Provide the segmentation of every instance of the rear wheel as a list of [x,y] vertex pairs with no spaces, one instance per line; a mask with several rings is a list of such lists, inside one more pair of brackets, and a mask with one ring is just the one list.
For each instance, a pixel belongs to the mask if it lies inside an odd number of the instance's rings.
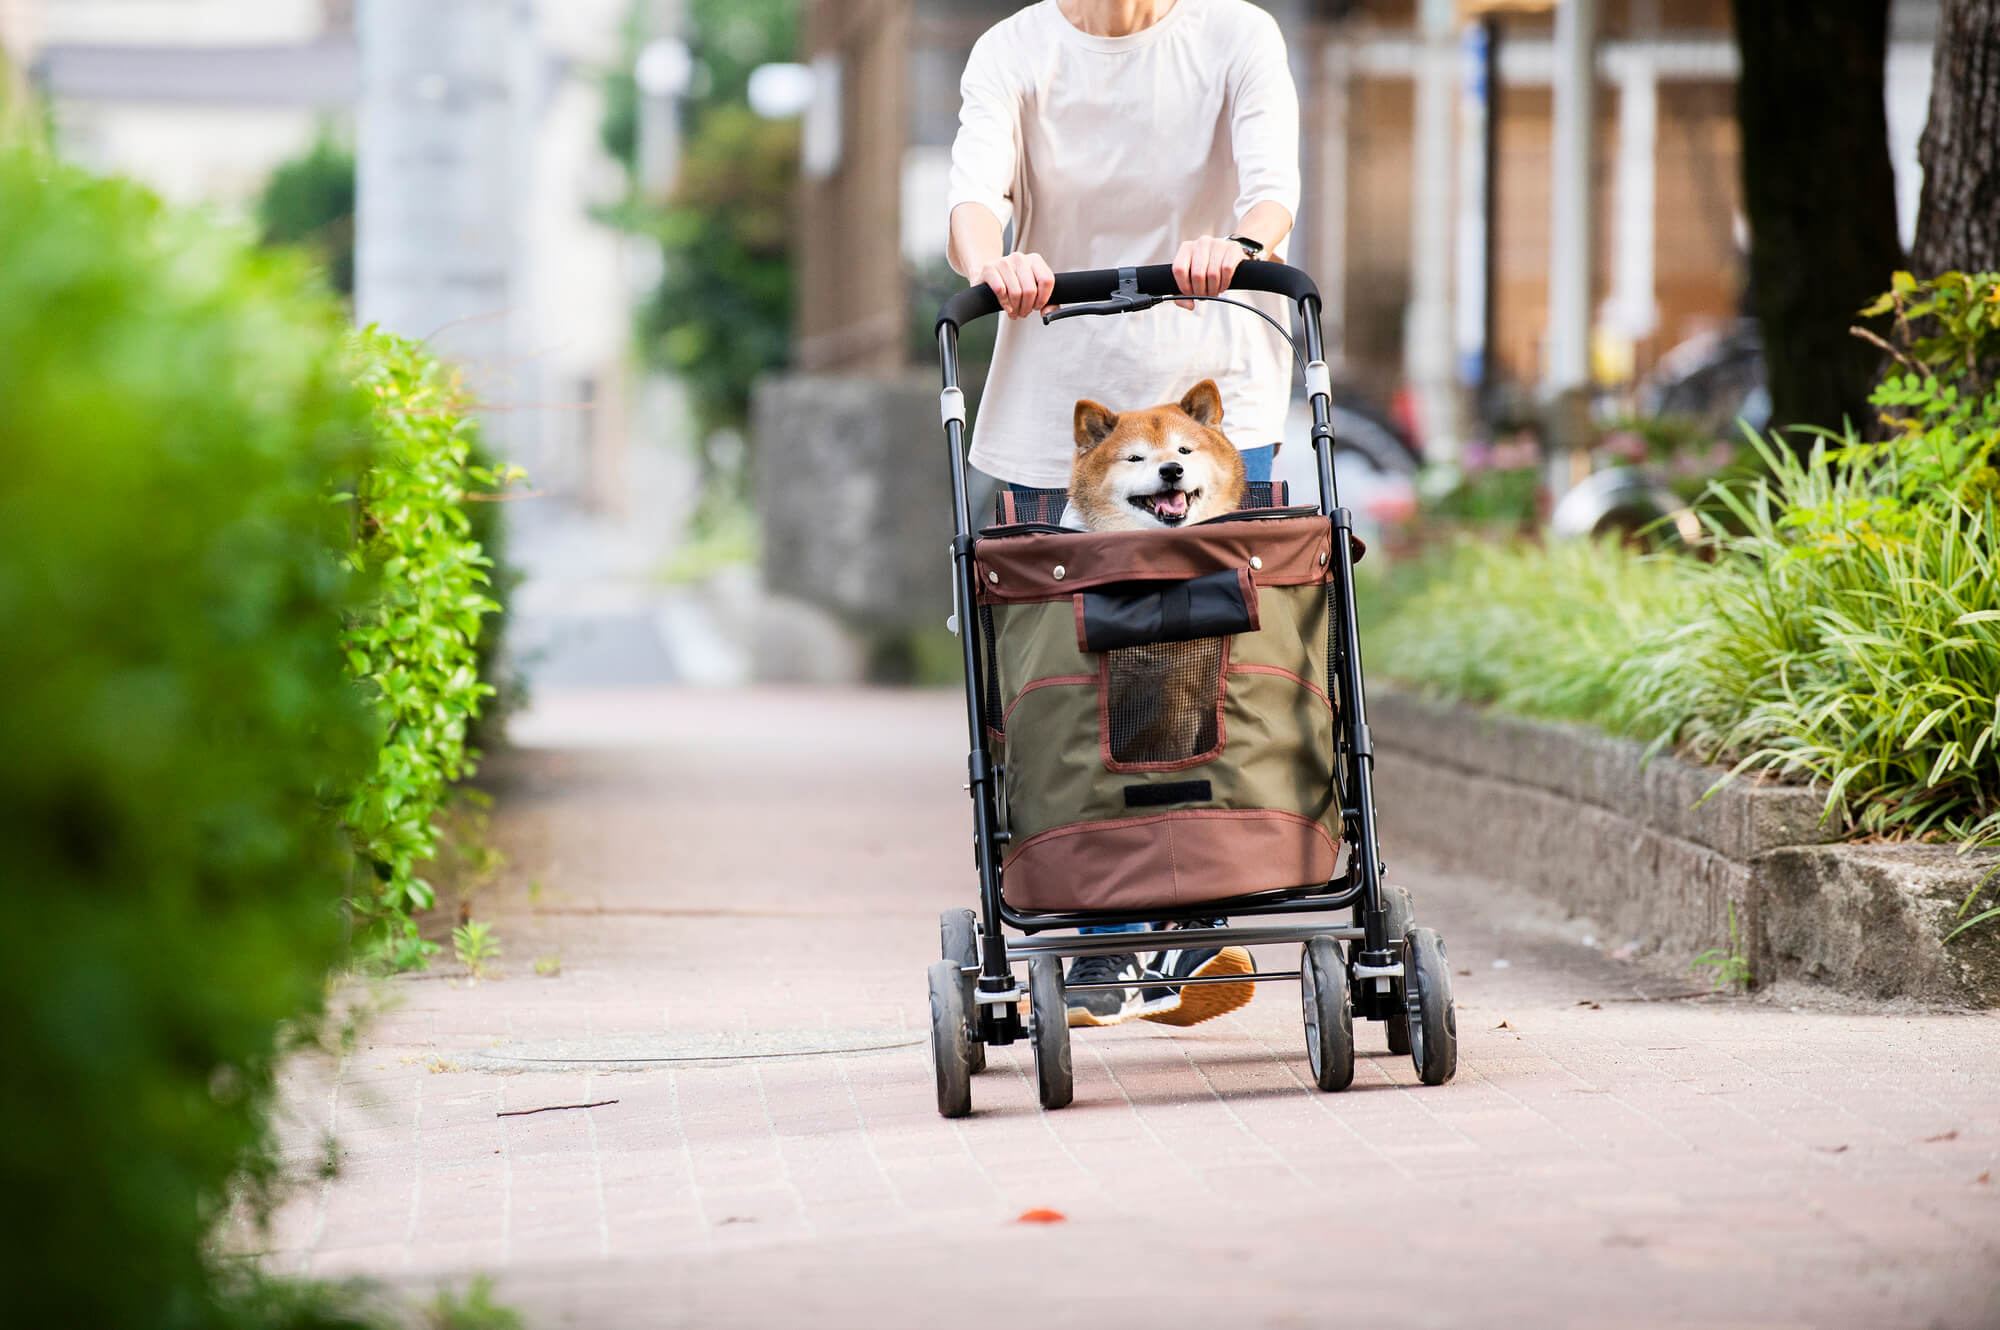
[[1029,963],[1029,987],[1033,1053],[1039,1101],[1045,1110],[1061,1109],[1072,1102],[1074,1092],[1072,1056],[1067,1004],[1060,957],[1035,955]]
[[970,1078],[965,991],[955,962],[941,959],[931,965],[928,972],[931,1025],[930,1037],[939,1114],[947,1118],[964,1117],[971,1111]]
[[960,969],[968,1015],[968,1068],[974,1075],[986,1069],[986,1045],[977,1038],[976,1008],[973,1000],[980,960],[980,951],[976,916],[971,909],[955,909],[942,912],[940,924],[942,958],[956,964]]
[[1309,939],[1302,948],[1301,971],[1302,1004],[1309,1064],[1317,1087],[1324,1091],[1343,1091],[1353,1082],[1354,1054],[1349,968],[1335,939],[1323,936]]
[[[1387,924],[1386,932],[1390,950],[1400,954],[1404,937],[1414,925],[1414,910],[1410,892],[1399,886],[1386,889],[1384,902]],[[1407,1012],[1405,979],[1391,980],[1394,1011],[1385,1021],[1388,1050],[1393,1054],[1408,1055],[1411,1051],[1409,1016]]]
[[1455,1074],[1457,1053],[1455,1015],[1449,966],[1443,942],[1434,929],[1417,927],[1407,932],[1403,944],[1407,1016],[1413,1062],[1417,1076],[1425,1085],[1442,1085]]

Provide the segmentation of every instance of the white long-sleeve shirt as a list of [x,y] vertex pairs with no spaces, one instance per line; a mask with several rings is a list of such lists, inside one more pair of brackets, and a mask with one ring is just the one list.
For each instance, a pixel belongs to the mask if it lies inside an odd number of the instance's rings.
[[[1088,35],[1067,21],[1054,0],[1041,0],[991,28],[976,43],[963,74],[961,126],[954,144],[950,207],[977,202],[1014,225],[1016,250],[1040,253],[1056,272],[1169,263],[1184,240],[1231,234],[1251,207],[1268,200],[1297,217],[1299,108],[1281,31],[1270,14],[1245,0],[1181,0],[1153,26],[1122,38]],[[1120,412],[1173,401],[1202,378],[1216,378],[1224,398],[1223,430],[1240,449],[1280,441],[1290,392],[1291,353],[1275,330],[1250,314],[1203,301],[1191,313],[1167,304],[1139,314],[1060,321],[1002,319],[992,370],[981,399],[970,457],[973,465],[1008,482],[1054,487],[1069,480],[1075,402],[1088,397]],[[1230,299],[1252,300],[1287,324],[1283,297],[1237,294]]]

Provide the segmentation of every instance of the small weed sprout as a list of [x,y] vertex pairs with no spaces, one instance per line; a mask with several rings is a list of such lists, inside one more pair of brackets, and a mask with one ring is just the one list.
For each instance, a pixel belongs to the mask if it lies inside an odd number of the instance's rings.
[[453,929],[452,940],[456,957],[474,980],[489,978],[497,973],[491,964],[503,954],[498,941],[492,936],[490,924],[469,920]]
[[425,1310],[423,1324],[426,1330],[525,1330],[525,1321],[519,1312],[494,1301],[492,1277],[478,1274],[471,1279],[462,1297],[442,1288]]
[[1741,991],[1748,988],[1752,979],[1751,963],[1743,953],[1739,925],[1733,900],[1727,910],[1729,941],[1727,948],[1711,948],[1697,955],[1689,965],[1692,971],[1708,970],[1713,992],[1720,992],[1726,989]]
[[550,955],[535,958],[533,962],[533,971],[538,977],[550,978],[560,976],[562,969],[562,963],[559,956]]

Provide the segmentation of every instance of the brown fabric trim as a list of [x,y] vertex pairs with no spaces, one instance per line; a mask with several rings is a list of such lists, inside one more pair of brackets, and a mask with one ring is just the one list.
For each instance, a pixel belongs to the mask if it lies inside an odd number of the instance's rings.
[[1100,654],[1098,675],[1099,753],[1106,770],[1119,773],[1171,772],[1185,770],[1213,761],[1223,753],[1227,743],[1225,712],[1229,671],[1231,638],[1221,638],[1215,709],[1216,739],[1213,748],[1184,759],[1167,762],[1126,763],[1114,760],[1109,747],[1110,714],[1109,709],[1109,653]]
[[1001,524],[1014,524],[1017,520],[1015,495],[1003,485],[998,495],[1000,519]]
[[1261,629],[1260,611],[1258,603],[1257,583],[1252,570],[1247,565],[1237,570],[1240,590],[1248,611],[1249,631],[1257,631]]
[[1017,908],[1044,910],[1120,910],[1198,903],[1330,881],[1338,868],[1339,850],[1324,825],[1302,815],[1278,810],[1193,809],[1053,828],[1026,839],[1007,860],[1003,878],[1004,898]]
[[1324,689],[1295,672],[1276,666],[1252,663],[1230,665],[1226,672],[1238,674],[1263,674],[1284,678],[1311,692],[1320,702],[1331,710],[1332,705]]
[[1099,676],[1095,674],[1071,674],[1049,676],[1031,681],[1025,685],[1003,711],[1002,720],[1003,731],[1012,713],[1022,699],[1031,692],[1041,688],[1055,686],[1081,686],[1098,684]]
[[1084,598],[1080,592],[1072,595],[1071,600],[1074,618],[1077,647],[1080,653],[1089,654]]
[[1312,515],[1254,521],[1210,522],[1183,528],[1144,532],[1034,533],[978,540],[974,549],[979,599],[984,605],[1053,601],[1087,588],[1125,581],[1178,580],[1229,569],[1247,568],[1254,556],[1262,562],[1254,578],[1259,586],[1321,585],[1330,580],[1331,523],[1325,517]]

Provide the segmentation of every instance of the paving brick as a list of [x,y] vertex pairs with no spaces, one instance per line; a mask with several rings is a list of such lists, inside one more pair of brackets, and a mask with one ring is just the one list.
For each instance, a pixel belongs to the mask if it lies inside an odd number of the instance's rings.
[[[1183,1033],[1147,1025],[1075,1033],[1076,1105],[1042,1113],[1025,1047],[993,1049],[967,1121],[938,1119],[922,1046],[874,1054],[605,1071],[506,1072],[474,1061],[500,1041],[657,1031],[869,1030],[920,1037],[938,909],[971,901],[958,703],[948,694],[772,692],[729,698],[667,693],[543,699],[546,713],[611,706],[644,745],[500,755],[495,835],[512,864],[484,901],[517,969],[484,984],[396,980],[399,1001],[345,1061],[300,1061],[285,1076],[287,1158],[310,1170],[329,1129],[342,1142],[342,1175],[299,1191],[264,1237],[240,1236],[274,1268],[448,1283],[488,1270],[537,1327],[921,1326],[996,1296],[1009,1317],[1047,1326],[1320,1326],[1333,1319],[1435,1327],[1930,1327],[1988,1330],[2000,1320],[2000,1202],[2000,1140],[2000,1017],[1811,997],[1653,1000],[1700,988],[1685,975],[1610,959],[1611,931],[1479,879],[1396,865],[1459,967],[1461,1073],[1449,1087],[1425,1089],[1364,1022],[1354,1090],[1326,1096],[1307,1087],[1295,990],[1275,986],[1239,1013]],[[496,1111],[604,1099],[617,1105],[503,1118]],[[519,957],[561,954],[560,978],[532,978]],[[1035,1207],[1064,1212],[1062,1225],[1015,1223]],[[1259,964],[1290,964],[1294,949],[1262,948]]]

